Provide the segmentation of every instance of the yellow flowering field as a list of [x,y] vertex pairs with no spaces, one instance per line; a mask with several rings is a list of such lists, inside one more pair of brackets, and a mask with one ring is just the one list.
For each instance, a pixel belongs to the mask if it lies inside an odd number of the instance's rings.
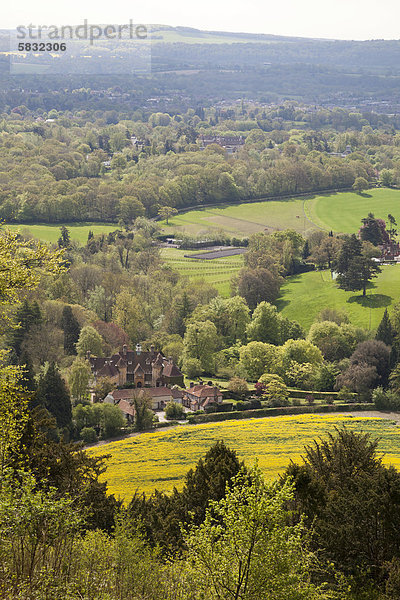
[[90,454],[97,456],[107,454],[111,455],[107,463],[108,469],[102,477],[108,481],[109,491],[128,501],[136,489],[150,494],[155,488],[169,492],[174,486],[181,487],[184,475],[206,452],[215,441],[222,440],[231,448],[236,450],[240,458],[250,465],[257,461],[267,478],[273,478],[282,472],[291,459],[299,460],[305,444],[343,424],[354,430],[369,433],[375,438],[380,438],[379,448],[384,454],[384,462],[400,469],[400,426],[394,421],[375,417],[357,416],[342,414],[318,415],[309,414],[213,423],[191,426],[180,426],[169,430],[143,434],[89,449]]

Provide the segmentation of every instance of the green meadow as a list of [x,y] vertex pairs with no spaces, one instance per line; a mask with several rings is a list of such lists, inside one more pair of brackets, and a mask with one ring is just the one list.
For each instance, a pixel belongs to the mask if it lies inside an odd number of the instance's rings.
[[[26,231],[36,238],[44,242],[56,243],[60,236],[60,224],[7,224],[7,227],[11,230],[15,231],[17,230],[22,232]],[[108,233],[117,229],[119,225],[108,223],[65,223],[65,225],[69,231],[71,239],[81,244],[85,244],[87,240],[89,231],[93,231],[95,235],[103,233]]]
[[338,288],[331,276],[330,271],[314,271],[295,276],[289,277],[281,288],[281,295],[277,302],[278,308],[286,317],[297,321],[307,330],[323,308],[333,308],[347,313],[353,325],[369,329],[374,329],[378,326],[386,307],[390,311],[391,305],[400,299],[400,265],[383,266],[382,272],[369,286],[366,297],[362,297],[362,292],[347,292]]
[[161,248],[161,254],[164,261],[183,276],[193,280],[203,280],[209,283],[217,289],[221,296],[229,297],[231,292],[231,279],[239,270],[243,265],[243,255],[238,255],[208,260],[204,260],[192,258],[186,258],[184,254],[194,254],[194,253],[174,248]]
[[393,214],[400,223],[400,190],[384,188],[374,188],[361,195],[354,192],[343,192],[331,194],[313,195],[282,200],[263,201],[197,209],[177,215],[170,220],[168,226],[163,221],[161,224],[166,233],[179,232],[198,234],[214,231],[223,230],[233,236],[244,237],[260,231],[270,232],[290,228],[304,234],[313,229],[333,230],[338,233],[354,233],[358,231],[362,220],[370,211],[377,217],[386,219],[389,213]]

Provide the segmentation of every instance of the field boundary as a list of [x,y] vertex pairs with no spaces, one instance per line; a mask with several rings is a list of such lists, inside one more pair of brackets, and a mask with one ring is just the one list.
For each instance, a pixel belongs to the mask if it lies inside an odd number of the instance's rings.
[[189,415],[188,420],[190,425],[195,425],[205,423],[209,423],[228,420],[237,420],[255,418],[296,415],[303,414],[328,413],[356,411],[365,411],[376,410],[374,403],[345,403],[347,404],[322,405],[270,408],[241,411],[214,413],[200,415]]

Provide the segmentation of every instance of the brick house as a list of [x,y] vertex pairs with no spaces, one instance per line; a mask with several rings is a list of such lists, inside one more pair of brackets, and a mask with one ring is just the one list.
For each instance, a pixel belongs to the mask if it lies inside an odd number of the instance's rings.
[[218,387],[210,385],[201,384],[193,385],[184,392],[183,401],[184,406],[189,407],[192,411],[203,410],[211,403],[222,404],[223,397]]
[[94,380],[101,377],[108,377],[117,386],[123,386],[128,383],[133,383],[137,388],[146,387],[156,387],[177,385],[183,387],[184,384],[183,375],[171,358],[166,358],[162,354],[155,351],[154,346],[150,346],[150,351],[142,351],[140,344],[138,344],[135,351],[129,350],[125,344],[121,351],[109,357],[93,357],[88,353],[87,358],[90,364]]

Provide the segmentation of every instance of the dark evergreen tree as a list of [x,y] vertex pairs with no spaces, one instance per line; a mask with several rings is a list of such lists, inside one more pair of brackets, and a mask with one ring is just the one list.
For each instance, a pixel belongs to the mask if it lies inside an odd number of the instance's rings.
[[52,362],[44,374],[40,379],[37,394],[38,402],[48,410],[55,418],[59,428],[70,427],[72,419],[72,410],[70,396],[65,383],[59,371],[54,362]]
[[381,272],[379,265],[368,256],[364,255],[362,251],[362,243],[354,234],[345,239],[341,250],[335,263],[335,269],[338,274],[337,281],[340,288],[349,291],[355,291],[362,290],[364,295],[366,295],[366,287],[371,279]]
[[375,214],[369,213],[367,217],[361,220],[363,224],[360,230],[360,236],[361,240],[370,242],[376,246],[382,244],[383,240],[381,227],[379,225],[378,220],[373,216]]
[[58,244],[59,248],[69,248],[71,243],[71,241],[69,231],[65,225],[63,225],[60,229],[61,234],[59,239],[58,240]]
[[70,306],[66,305],[63,310],[62,315],[61,322],[61,326],[64,332],[64,348],[65,352],[69,355],[73,355],[77,353],[76,348],[76,344],[79,338],[81,328],[77,320],[74,315]]
[[387,309],[385,309],[382,319],[378,327],[375,339],[384,342],[387,346],[392,346],[394,337],[394,334]]
[[40,323],[42,319],[40,308],[37,302],[35,301],[31,303],[27,300],[17,307],[15,319],[18,324],[18,327],[10,329],[7,338],[7,346],[14,351],[15,355],[19,358],[21,355],[23,342],[27,334],[32,326]]
[[302,256],[303,260],[306,260],[310,255],[309,243],[307,239],[303,247]]

